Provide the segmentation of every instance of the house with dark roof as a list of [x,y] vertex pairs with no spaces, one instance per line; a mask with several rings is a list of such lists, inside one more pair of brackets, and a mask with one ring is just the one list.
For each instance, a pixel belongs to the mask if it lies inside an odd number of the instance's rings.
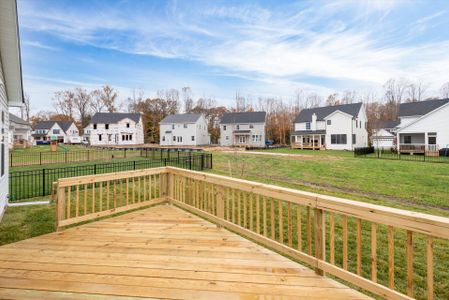
[[220,145],[225,146],[261,147],[265,147],[266,125],[266,112],[262,111],[255,112],[231,112],[223,114],[223,115],[220,121]]
[[31,146],[32,141],[32,137],[31,133],[32,129],[30,123],[18,117],[13,114],[9,113],[9,148],[11,149],[15,146],[19,145],[24,147]]
[[395,146],[396,136],[396,132],[400,123],[400,120],[379,120],[381,121],[374,122],[372,130],[371,139],[371,144],[374,148],[379,149],[392,150]]
[[210,136],[208,133],[208,124],[205,116],[201,114],[188,113],[186,114],[177,114],[169,115],[160,121],[160,145],[165,146],[193,146],[210,144]]
[[41,121],[35,125],[32,136],[36,144],[46,144],[51,142],[49,141],[56,141],[60,143],[71,144],[77,144],[81,142],[81,140],[78,129],[74,122],[70,121]]
[[351,104],[347,104],[314,108],[304,109],[298,114],[294,121],[294,130],[291,136],[291,142],[292,148],[311,149],[352,150],[357,147],[364,147],[368,146],[367,120],[365,109],[363,103],[355,103]]
[[400,153],[423,153],[434,156],[439,155],[439,149],[445,148],[449,148],[449,99],[439,99],[437,100],[430,100],[417,102],[405,103],[400,104],[398,116],[399,116],[400,123],[396,132],[397,148]]
[[84,128],[83,140],[89,144],[94,146],[103,145],[101,146],[110,145],[135,145],[144,144],[144,136],[142,116],[138,113],[125,113],[113,112],[115,113],[97,112],[92,118],[88,126]]

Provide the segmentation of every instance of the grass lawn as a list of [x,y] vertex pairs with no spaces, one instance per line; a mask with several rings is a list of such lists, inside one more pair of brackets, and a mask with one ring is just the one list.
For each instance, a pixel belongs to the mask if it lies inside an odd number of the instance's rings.
[[362,201],[406,209],[418,210],[423,212],[449,216],[449,164],[354,158],[352,152],[336,151],[314,151],[287,149],[273,149],[266,152],[304,155],[298,157],[225,153],[214,153],[214,168],[210,172],[267,183],[342,197]]

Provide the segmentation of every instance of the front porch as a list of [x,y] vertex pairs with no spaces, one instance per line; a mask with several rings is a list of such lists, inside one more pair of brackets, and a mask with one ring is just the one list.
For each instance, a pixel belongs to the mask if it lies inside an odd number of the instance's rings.
[[292,135],[292,142],[291,147],[295,149],[302,149],[321,150],[325,150],[325,139],[326,135],[324,134],[308,134],[306,135]]
[[422,154],[428,156],[439,156],[439,147],[436,143],[436,133],[424,133],[398,133],[397,139],[398,143],[398,153],[417,154]]
[[[368,299],[368,297],[326,276],[328,274],[378,296],[390,299],[412,299],[417,289],[433,300],[434,289],[444,289],[444,278],[434,277],[434,251],[447,251],[445,247],[433,248],[434,239],[440,243],[449,239],[449,219],[370,204],[223,176],[168,167],[61,179],[55,184],[58,232],[0,247],[0,298],[15,299],[80,299],[93,298],[98,299],[148,297],[152,298],[187,299]],[[71,226],[117,213],[127,213],[120,216],[66,229]],[[414,254],[414,246],[424,244],[427,250],[425,256]],[[414,264],[427,264],[425,274],[413,272]],[[395,262],[396,251],[405,251],[405,261]],[[417,276],[426,278],[426,284],[415,287]],[[406,269],[406,273],[397,276],[398,269]],[[143,210],[129,212],[136,208],[149,207]]]

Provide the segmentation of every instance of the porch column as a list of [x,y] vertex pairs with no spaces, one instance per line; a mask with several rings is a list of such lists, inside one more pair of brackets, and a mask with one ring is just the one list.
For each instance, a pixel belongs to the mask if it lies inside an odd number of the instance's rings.
[[315,146],[315,144],[314,139],[315,141],[315,135],[312,135],[312,150],[314,150]]
[[400,134],[399,132],[395,135],[398,135],[396,136],[397,142],[396,140],[397,146],[397,152],[400,153]]
[[424,140],[424,144],[425,146],[424,151],[427,151],[428,147],[428,132],[425,132],[424,135],[425,136]]
[[301,134],[300,138],[300,142],[301,148],[303,151],[303,137]]
[[318,140],[319,138],[318,144],[319,142],[319,147],[321,150],[321,145],[322,147],[321,142],[321,135],[319,135]]

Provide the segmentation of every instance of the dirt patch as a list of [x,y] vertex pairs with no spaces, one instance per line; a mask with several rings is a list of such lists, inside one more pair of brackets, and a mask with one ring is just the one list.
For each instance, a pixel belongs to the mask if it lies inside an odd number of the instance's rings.
[[342,158],[341,157],[331,156],[320,156],[316,155],[298,154],[277,153],[269,152],[244,151],[234,151],[224,150],[223,153],[237,154],[248,155],[258,155],[273,156],[278,157],[297,158],[310,160],[331,161],[342,160]]

